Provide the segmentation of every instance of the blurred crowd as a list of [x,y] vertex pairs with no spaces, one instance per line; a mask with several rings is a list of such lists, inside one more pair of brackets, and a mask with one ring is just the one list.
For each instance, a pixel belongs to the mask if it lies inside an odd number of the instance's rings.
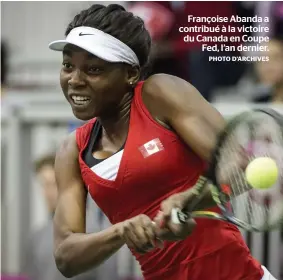
[[[130,9],[144,19],[149,28],[154,42],[151,62],[150,73],[158,73],[163,72],[178,76],[192,83],[208,101],[215,101],[232,98],[237,94],[240,101],[281,102],[283,93],[283,2],[213,2],[152,2],[144,3],[133,3]],[[263,17],[269,17],[270,21],[268,25],[270,32],[266,35],[270,37],[269,52],[259,54],[263,56],[269,55],[269,62],[250,63],[240,62],[212,62],[208,60],[208,56],[237,56],[243,54],[235,52],[215,52],[201,51],[201,42],[184,42],[183,38],[184,34],[178,31],[180,26],[200,26],[204,23],[188,23],[187,16],[190,15],[197,17],[212,17],[216,15],[231,18],[234,14],[243,17],[252,17],[256,15]],[[240,23],[226,23],[226,25],[237,27]],[[205,34],[211,36],[219,36],[221,33]],[[250,26],[250,22],[243,25]],[[260,34],[248,34],[256,36]],[[231,36],[231,33],[224,35]]]
[[[174,1],[142,1],[140,2],[124,2],[128,9],[143,19],[152,36],[153,44],[150,62],[147,68],[146,75],[157,73],[166,73],[178,76],[192,83],[209,102],[232,102],[283,103],[283,1],[273,2],[229,1],[214,2]],[[205,17],[218,15],[228,17],[236,14],[243,17],[256,15],[270,17],[268,25],[270,29],[269,35],[270,39],[268,54],[261,53],[262,56],[269,56],[269,62],[208,62],[208,55],[221,56],[243,55],[239,53],[213,53],[201,50],[200,44],[194,43],[184,43],[183,34],[178,31],[179,26],[189,26],[187,19],[188,14],[195,16]],[[48,209],[49,217],[47,222],[42,228],[31,234],[26,246],[27,255],[25,267],[25,274],[32,280],[57,280],[64,279],[57,270],[52,255],[52,217],[56,206],[57,192],[53,166],[54,162],[54,155],[50,154],[37,160],[35,164],[35,174],[42,188],[42,192]],[[128,251],[123,249],[120,253],[99,268],[74,279],[87,280],[107,280],[111,279],[128,280],[134,280],[141,279],[137,263],[130,255]],[[1,90],[17,88],[17,90],[21,90],[16,82],[10,80],[9,76],[13,74],[9,66],[10,42],[5,39],[1,41]],[[89,201],[89,210],[87,214],[87,230],[91,232],[100,230],[108,226],[108,222],[92,201]],[[128,263],[122,271],[118,269],[118,262]],[[216,36],[220,34],[210,34]]]

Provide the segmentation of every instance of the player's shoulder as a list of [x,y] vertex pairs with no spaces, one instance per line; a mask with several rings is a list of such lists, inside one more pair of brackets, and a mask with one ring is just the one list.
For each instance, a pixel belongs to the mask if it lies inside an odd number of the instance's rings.
[[143,90],[143,92],[145,92],[149,94],[152,93],[157,93],[161,91],[166,85],[171,83],[175,80],[179,78],[178,77],[167,74],[159,73],[161,74],[156,74],[152,75],[144,81]]
[[76,130],[72,132],[66,136],[65,137],[61,143],[61,146],[60,144],[58,151],[57,149],[57,154],[60,153],[65,152],[65,151],[70,149],[70,147],[75,145],[76,143]]
[[91,120],[83,124],[64,138],[61,145],[60,145],[58,150],[57,151],[57,158],[59,155],[59,157],[66,154],[71,154],[76,155],[78,152],[78,150],[83,143],[90,132],[93,125],[95,121],[95,119],[91,119]]
[[55,171],[59,170],[64,162],[66,162],[65,163],[77,158],[78,150],[77,144],[76,141],[76,131],[74,131],[69,134],[70,135],[65,136],[65,137],[59,146],[56,153],[55,166]]
[[203,99],[198,90],[186,81],[178,77],[170,75],[164,74],[156,74],[158,75],[153,75],[147,79],[144,83],[142,91],[142,98],[145,105],[153,116],[156,116],[163,121],[169,120],[170,116],[176,115],[176,112],[186,111],[187,112],[191,112],[195,110],[193,105],[198,104],[198,99]]
[[198,94],[198,91],[188,82],[176,76],[171,75],[167,74],[156,74],[151,76],[144,82],[142,94],[150,98],[167,99],[173,99],[178,98],[185,93]]

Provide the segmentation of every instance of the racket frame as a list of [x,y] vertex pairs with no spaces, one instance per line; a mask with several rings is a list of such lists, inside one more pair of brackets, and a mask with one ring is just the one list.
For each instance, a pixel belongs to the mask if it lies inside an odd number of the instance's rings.
[[[212,155],[211,163],[208,170],[204,176],[200,176],[201,183],[198,181],[196,185],[199,184],[197,187],[197,191],[199,195],[195,202],[184,210],[177,209],[173,209],[171,215],[172,222],[177,224],[184,223],[190,218],[207,218],[225,221],[229,222],[248,231],[259,232],[270,230],[278,227],[278,225],[274,225],[273,227],[258,228],[254,226],[242,221],[234,216],[233,213],[226,208],[224,200],[222,199],[224,194],[222,189],[219,183],[218,183],[216,175],[217,171],[218,158],[219,158],[221,149],[226,140],[241,121],[247,117],[255,112],[260,112],[268,115],[274,119],[282,128],[283,126],[283,117],[279,113],[272,109],[261,109],[257,108],[252,110],[240,113],[229,121],[227,123],[224,130],[219,134],[215,148]],[[203,196],[202,194],[206,187],[209,182],[212,184],[216,191],[218,199],[214,199],[216,204],[221,209],[222,214],[210,211],[194,211],[195,206],[202,200]],[[283,128],[282,130],[282,138],[283,136]]]

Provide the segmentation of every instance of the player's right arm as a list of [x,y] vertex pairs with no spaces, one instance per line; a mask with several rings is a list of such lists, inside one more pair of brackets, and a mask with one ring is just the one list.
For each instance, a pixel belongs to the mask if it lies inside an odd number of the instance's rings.
[[113,226],[105,230],[98,233],[88,234],[85,233],[86,191],[80,172],[78,160],[78,149],[74,133],[66,139],[57,153],[55,164],[55,170],[59,196],[54,218],[54,256],[58,268],[65,277],[72,277],[89,269],[98,265],[108,258],[124,245],[124,241],[121,237],[119,224]]
[[112,226],[107,229],[97,233],[85,234],[86,197],[87,193],[81,175],[78,158],[78,149],[75,137],[75,134],[71,134],[64,142],[56,154],[55,170],[59,196],[54,218],[54,256],[58,268],[65,277],[72,277],[99,265],[111,256],[125,244],[139,252],[144,253],[154,245],[155,235],[153,223],[150,218],[144,215],[140,215]]

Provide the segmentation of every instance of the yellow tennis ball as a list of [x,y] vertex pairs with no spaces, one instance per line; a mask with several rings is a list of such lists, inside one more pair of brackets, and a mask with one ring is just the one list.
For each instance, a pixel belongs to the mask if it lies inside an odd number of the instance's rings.
[[247,167],[245,171],[246,179],[249,184],[254,188],[262,189],[266,189],[271,187],[276,183],[279,174],[278,169],[276,162],[272,159],[268,157],[259,157],[250,162]]

